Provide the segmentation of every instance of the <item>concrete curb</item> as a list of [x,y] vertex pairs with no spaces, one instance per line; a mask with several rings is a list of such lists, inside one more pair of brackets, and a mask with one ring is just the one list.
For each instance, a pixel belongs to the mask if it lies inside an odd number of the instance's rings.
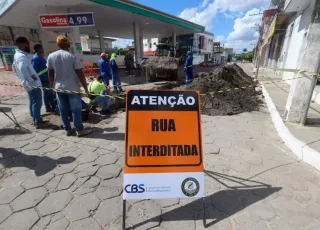
[[309,164],[319,170],[320,170],[320,153],[317,151],[311,148],[305,143],[299,140],[292,135],[289,130],[285,125],[274,104],[269,94],[263,85],[262,84],[262,89],[265,100],[267,104],[270,115],[277,131],[279,135],[282,139],[286,145],[298,158]]

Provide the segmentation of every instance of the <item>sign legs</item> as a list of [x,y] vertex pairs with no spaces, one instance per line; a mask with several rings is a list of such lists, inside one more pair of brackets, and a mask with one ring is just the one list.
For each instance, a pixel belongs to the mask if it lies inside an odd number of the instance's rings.
[[203,210],[203,224],[204,228],[207,228],[206,219],[206,212],[205,201],[205,197],[202,198]]
[[123,200],[123,207],[122,222],[122,230],[125,230],[126,228],[126,200]]
[[[123,200],[123,206],[122,221],[122,230],[126,230],[126,200]],[[207,228],[208,227],[206,221],[206,210],[205,203],[205,199],[203,196],[202,200],[203,210],[203,224],[204,228]]]

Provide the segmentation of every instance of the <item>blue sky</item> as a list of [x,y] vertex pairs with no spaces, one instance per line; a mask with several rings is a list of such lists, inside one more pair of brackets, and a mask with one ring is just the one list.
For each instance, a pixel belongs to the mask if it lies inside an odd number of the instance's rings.
[[235,48],[238,53],[245,47],[249,50],[253,49],[257,39],[258,33],[254,27],[261,22],[261,15],[251,16],[250,15],[261,12],[263,10],[269,7],[271,0],[164,0],[160,1],[150,0],[133,0],[136,2],[156,9],[188,20],[201,25],[205,26],[207,31],[214,33],[214,40],[220,41],[228,47]]

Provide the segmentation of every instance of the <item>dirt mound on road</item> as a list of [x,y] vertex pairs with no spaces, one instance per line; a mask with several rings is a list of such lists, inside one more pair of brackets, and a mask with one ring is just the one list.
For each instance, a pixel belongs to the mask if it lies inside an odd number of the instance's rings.
[[[249,76],[238,66],[234,64],[235,65],[226,65],[222,67],[215,67],[210,73],[199,73],[198,75],[189,86],[179,87],[180,89],[182,88],[192,90],[199,90],[201,94],[206,94],[201,97],[201,106],[202,114],[213,115],[211,116],[220,115],[232,115],[244,112],[258,111],[262,101],[258,96],[262,94],[254,89],[258,83],[253,81],[253,79]],[[221,93],[216,93],[219,91],[225,91]],[[240,88],[242,87],[249,87],[247,88]],[[235,88],[239,88],[236,91]],[[215,92],[212,94],[209,92]]]

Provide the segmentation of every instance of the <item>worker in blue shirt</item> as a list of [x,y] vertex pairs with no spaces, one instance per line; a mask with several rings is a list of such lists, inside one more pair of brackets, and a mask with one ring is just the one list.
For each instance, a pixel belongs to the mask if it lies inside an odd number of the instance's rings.
[[193,77],[193,59],[191,51],[189,51],[187,52],[187,56],[184,66],[184,70],[186,73],[185,82],[186,80],[186,85],[190,85],[192,81]]
[[[35,53],[33,57],[31,62],[33,67],[37,73],[41,81],[42,85],[42,87],[47,88],[51,88],[51,87],[48,76],[48,69],[46,65],[47,63],[45,58],[44,57],[44,50],[42,45],[40,44],[35,44],[33,48],[34,48]],[[55,95],[53,91],[54,90],[49,90],[43,89],[43,100],[45,105],[46,111],[47,112],[55,112],[56,105],[55,100]]]
[[123,92],[123,90],[121,86],[121,83],[120,78],[118,74],[118,67],[116,63],[116,57],[117,57],[116,53],[112,53],[110,61],[110,66],[112,75],[113,87],[114,91],[118,91]]
[[109,56],[105,53],[101,53],[101,58],[98,62],[100,73],[100,74],[103,78],[103,81],[105,86],[109,86],[109,75],[110,77],[109,70],[108,57]]

